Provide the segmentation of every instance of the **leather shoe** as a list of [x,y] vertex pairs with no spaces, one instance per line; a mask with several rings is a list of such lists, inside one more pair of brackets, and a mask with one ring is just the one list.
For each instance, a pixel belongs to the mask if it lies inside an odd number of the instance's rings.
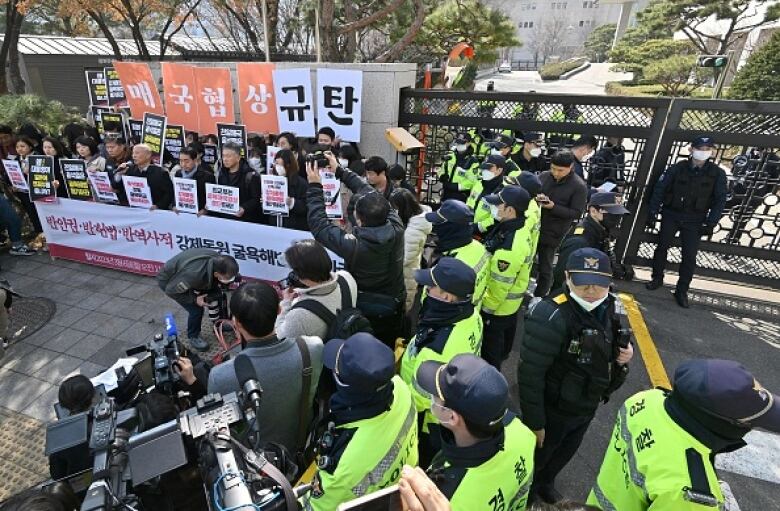
[[189,341],[190,346],[199,351],[204,352],[209,351],[209,343],[205,340],[200,337],[190,338]]
[[690,307],[688,299],[687,293],[683,292],[679,292],[675,290],[673,293],[674,298],[679,306],[686,309]]
[[655,290],[659,288],[663,285],[663,281],[654,279],[645,284],[646,289],[649,290]]
[[563,495],[555,489],[554,484],[537,487],[535,493],[537,498],[548,504],[554,504],[562,500],[563,500]]

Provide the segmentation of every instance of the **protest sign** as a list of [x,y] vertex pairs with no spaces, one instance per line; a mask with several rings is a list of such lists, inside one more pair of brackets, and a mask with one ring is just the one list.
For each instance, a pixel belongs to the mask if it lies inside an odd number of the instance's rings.
[[276,154],[282,149],[275,146],[267,146],[266,165],[267,169],[267,173],[272,174],[274,173],[274,169]]
[[318,128],[330,126],[343,141],[359,142],[361,129],[362,83],[363,78],[362,71],[318,68],[317,73],[317,116]]
[[247,138],[245,126],[239,125],[217,124],[217,134],[220,152],[224,144],[229,143],[238,144],[241,148],[241,157],[246,157],[247,151]]
[[311,73],[309,68],[303,69],[274,69],[273,74],[274,92],[276,96],[277,115],[280,132],[290,131],[301,137],[312,137],[316,135],[314,124],[314,113],[312,104],[313,100],[311,84]]
[[140,143],[143,127],[143,120],[129,119],[128,120],[129,136]]
[[335,176],[334,172],[324,171],[320,171],[326,207],[326,213],[329,219],[343,219],[343,214],[341,196],[340,191],[341,183]]
[[206,210],[233,215],[237,215],[240,209],[239,198],[239,188],[235,187],[206,183]]
[[127,102],[120,78],[116,70],[112,67],[105,67],[103,71],[106,83],[108,98],[108,105],[122,107],[127,105]]
[[152,152],[152,164],[160,164],[163,151],[165,134],[166,120],[165,116],[149,113],[145,113],[144,118],[141,136],[141,143],[148,145]]
[[29,167],[29,195],[31,201],[44,200],[42,201],[52,202],[56,200],[56,194],[53,182],[54,178],[53,173],[53,157],[41,155],[31,155],[28,157]]
[[136,118],[142,118],[146,112],[161,115],[165,115],[157,87],[148,64],[119,61],[114,61],[113,66],[119,75],[132,116]]
[[126,140],[127,140],[127,136],[123,116],[121,112],[102,111],[101,113],[102,135],[104,139],[111,137],[115,137],[119,136]]
[[193,66],[178,63],[162,62],[161,66],[166,106],[166,115],[170,123],[183,126],[186,130],[199,131],[198,114],[198,103],[195,99],[196,85]]
[[90,105],[95,106],[104,106],[108,105],[108,93],[104,73],[102,69],[98,70],[93,70],[87,69],[85,73],[88,88],[88,92],[90,99]]
[[129,176],[123,175],[122,179],[130,206],[139,208],[150,209],[153,205],[150,187],[149,187],[147,179],[144,177]]
[[204,153],[202,157],[202,161],[209,165],[215,165],[218,159],[217,146],[210,144],[203,144],[204,149]]
[[279,133],[279,127],[277,117],[275,95],[273,85],[273,71],[276,65],[272,63],[239,62],[237,66],[238,88],[237,92],[239,101],[242,122],[250,132],[265,133]]
[[262,209],[265,214],[289,216],[289,207],[287,203],[288,194],[287,191],[287,180],[285,176],[269,175],[265,174],[261,175],[262,195]]
[[183,126],[170,124],[166,126],[164,145],[164,154],[163,161],[168,162],[178,163],[180,152],[185,146],[185,136]]
[[233,90],[230,72],[229,68],[215,67],[194,67],[194,74],[197,92],[195,100],[198,105],[199,133],[204,134],[216,133],[216,127],[217,123],[231,124],[235,122],[235,113],[233,101]]
[[100,106],[96,106],[92,105],[90,109],[93,119],[94,126],[97,130],[99,134],[102,138],[104,131],[102,120],[103,114],[109,111],[108,107]]
[[[235,258],[239,265],[241,276],[275,282],[287,276],[290,270],[284,259],[284,251],[297,240],[311,239],[311,234],[306,232],[204,216],[180,215],[167,211],[156,211],[152,214],[144,210],[97,203],[90,203],[61,199],[58,204],[35,203],[52,256],[139,274],[156,275],[167,260],[188,248],[209,248]],[[334,270],[343,268],[343,261],[331,253]]]
[[18,161],[14,160],[5,160],[4,158],[3,163],[6,173],[11,184],[14,189],[21,192],[28,192],[29,188],[26,177]]
[[118,197],[114,191],[109,176],[107,172],[90,172],[88,176],[90,183],[98,201],[108,203],[115,203],[119,202]]
[[77,200],[88,201],[92,200],[92,194],[86,170],[85,161],[78,159],[60,159],[60,167],[66,186],[69,198]]
[[174,177],[173,178],[175,201],[175,206],[178,211],[195,214],[198,213],[198,196],[197,181],[193,179],[189,179]]

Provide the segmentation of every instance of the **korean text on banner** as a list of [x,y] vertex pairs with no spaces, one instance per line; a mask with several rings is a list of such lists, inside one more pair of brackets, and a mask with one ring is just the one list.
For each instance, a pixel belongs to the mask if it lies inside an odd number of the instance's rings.
[[241,150],[240,156],[243,158],[247,158],[247,134],[246,127],[242,125],[223,124],[219,123],[217,126],[217,132],[218,146],[221,150],[225,144],[230,143],[240,146]]
[[217,146],[212,144],[203,144],[204,152],[202,158],[203,163],[214,166],[218,161]]
[[150,209],[153,205],[150,187],[146,178],[142,177],[129,176],[123,175],[122,178],[127,196],[129,205],[137,208]]
[[108,172],[92,172],[88,175],[91,186],[97,197],[97,201],[108,203],[118,203],[119,201],[118,197],[114,191],[110,179]]
[[340,191],[341,187],[341,182],[335,176],[334,172],[324,171],[320,171],[324,196],[326,207],[326,213],[328,218],[333,219],[342,219],[343,217],[342,203]]
[[275,162],[276,155],[282,148],[275,146],[267,146],[266,150],[267,152],[266,157],[266,164],[268,174],[273,174]]
[[54,160],[52,156],[34,155],[28,156],[29,164],[29,196],[32,201],[44,200],[42,201],[52,202],[56,200],[55,189],[53,183],[54,178],[53,171]]
[[238,84],[238,95],[242,122],[250,132],[265,133],[279,133],[275,96],[273,85],[273,72],[276,64],[269,63],[239,62],[237,66]]
[[230,215],[237,215],[240,209],[240,203],[239,188],[230,186],[226,186],[207,183],[205,184],[206,198],[206,208],[207,210]]
[[111,67],[104,67],[104,74],[106,82],[108,97],[108,106],[118,106],[120,107],[127,106],[127,102],[120,78],[115,68]]
[[127,139],[124,118],[121,112],[102,111],[100,116],[103,133],[101,134],[106,138],[112,136],[120,136],[126,140]]
[[130,137],[138,141],[137,143],[140,143],[142,133],[143,125],[143,120],[128,119],[128,123],[129,133]]
[[310,69],[277,69],[273,71],[274,92],[276,97],[277,114],[280,132],[290,131],[301,137],[311,137],[315,136],[313,101]]
[[28,192],[29,188],[28,183],[19,162],[15,160],[2,160],[2,162],[9,180],[14,189],[21,192]]
[[88,89],[88,93],[90,98],[90,105],[97,106],[104,106],[108,105],[108,92],[105,77],[103,70],[86,70],[85,73]]
[[288,216],[289,212],[287,184],[287,178],[282,176],[262,174],[261,176],[262,194],[262,209],[265,214]]
[[104,129],[102,119],[103,114],[110,111],[108,107],[102,106],[96,106],[94,105],[90,107],[90,111],[92,115],[94,125],[100,137],[102,138],[104,134]]
[[198,104],[199,132],[204,135],[216,133],[216,123],[232,124],[235,122],[235,113],[233,99],[231,75],[229,68],[209,67],[195,67],[194,71],[196,86],[196,100]]
[[178,164],[179,158],[181,151],[185,146],[185,136],[183,126],[177,125],[167,124],[166,129],[166,133],[164,141],[164,148],[163,161],[167,163],[173,163]]
[[363,78],[362,71],[356,70],[344,70],[319,68],[317,72],[317,116],[319,128],[330,126],[343,141],[360,142],[361,124],[362,92],[362,84]]
[[92,193],[87,174],[84,160],[78,159],[60,159],[60,167],[66,186],[69,198],[84,201],[92,201]]
[[[181,251],[195,247],[210,248],[233,256],[239,264],[241,276],[273,282],[288,276],[289,270],[283,256],[285,250],[295,241],[311,237],[310,233],[197,215],[180,215],[167,211],[156,211],[153,215],[141,209],[133,209],[97,203],[87,203],[63,199],[58,204],[36,203],[41,221],[52,256],[120,270],[150,275],[155,275],[166,261]],[[330,253],[336,269],[343,268],[343,260]]]
[[198,131],[199,127],[198,118],[198,103],[195,96],[197,88],[195,80],[194,67],[189,65],[166,62],[162,62],[161,66],[166,109],[166,114],[170,123],[184,126],[186,130]]
[[132,116],[136,118],[142,118],[144,114],[148,112],[160,115],[164,114],[162,103],[156,84],[148,64],[118,61],[114,61],[113,65],[121,80]]
[[194,214],[198,213],[198,195],[197,180],[191,179],[172,177],[173,181],[175,198],[175,206],[177,211]]
[[152,163],[160,165],[164,146],[166,123],[166,117],[159,115],[148,113],[144,115],[141,138],[141,143],[147,145],[150,149],[152,153]]

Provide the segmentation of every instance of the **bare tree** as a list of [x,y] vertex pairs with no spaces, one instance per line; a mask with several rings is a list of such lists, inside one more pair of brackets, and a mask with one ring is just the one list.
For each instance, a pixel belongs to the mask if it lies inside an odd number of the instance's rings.
[[547,19],[547,20],[535,26],[532,39],[529,43],[529,47],[534,51],[537,61],[540,57],[543,64],[550,57],[556,55],[561,55],[568,33],[568,28],[570,25],[569,19],[565,17],[556,17]]

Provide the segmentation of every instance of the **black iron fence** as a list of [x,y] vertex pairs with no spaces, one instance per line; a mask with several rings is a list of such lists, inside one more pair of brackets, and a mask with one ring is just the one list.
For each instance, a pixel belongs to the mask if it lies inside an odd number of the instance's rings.
[[[713,235],[701,245],[697,273],[780,288],[780,159],[776,155],[780,148],[780,104],[772,103],[593,96],[445,91],[439,90],[407,89],[402,92],[398,123],[425,142],[425,149],[406,159],[411,179],[421,181],[424,202],[436,204],[440,188],[436,173],[457,132],[464,130],[511,130],[517,133],[536,131],[546,133],[548,154],[584,134],[595,135],[602,144],[610,136],[622,137],[626,148],[624,202],[635,214],[623,225],[615,249],[622,262],[647,264],[655,247],[656,231],[646,229],[648,191],[668,165],[687,156],[689,141],[706,133],[719,143],[716,160],[729,175],[729,198],[726,210]],[[669,258],[673,264],[679,263],[679,246],[670,249]]]

